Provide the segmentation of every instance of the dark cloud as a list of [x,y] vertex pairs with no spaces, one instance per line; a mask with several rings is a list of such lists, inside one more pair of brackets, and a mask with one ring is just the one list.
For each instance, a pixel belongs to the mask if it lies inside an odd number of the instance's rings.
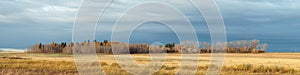
[[[300,10],[299,0],[285,0],[281,1],[275,0],[217,0],[220,9],[226,26],[228,40],[258,39],[262,41],[270,44],[270,50],[282,49],[300,48],[300,41],[296,41],[300,36],[298,34],[300,26],[299,22]],[[8,47],[25,48],[35,43],[42,42],[46,43],[52,41],[71,41],[72,30],[73,22],[79,7],[81,0],[71,0],[73,1],[65,0],[1,0],[0,3],[0,41],[0,47]],[[123,14],[121,13],[129,8],[127,6],[143,2],[139,0],[133,0],[129,1],[125,0],[114,0],[105,12],[103,18],[105,18],[98,27],[96,38],[99,40],[110,39],[112,25],[119,16]],[[186,1],[176,1],[168,2],[168,0],[162,0],[175,6],[189,19],[197,31],[199,39],[202,41],[210,41],[209,31],[203,18],[192,5],[185,5]],[[132,42],[151,42],[151,40],[158,41],[176,41],[176,37],[174,37],[173,32],[166,29],[161,29],[157,31],[152,31],[152,29],[158,29],[153,26],[140,27],[135,34]],[[176,23],[179,27],[181,22],[177,16],[168,15],[172,16],[167,21]],[[129,15],[141,16],[139,15],[165,15],[156,13],[137,12]],[[87,23],[92,20],[90,18],[91,14],[81,18],[87,22]],[[86,11],[98,9],[94,7]],[[172,37],[172,39],[161,38],[163,37]],[[160,38],[150,38],[154,35]],[[132,22],[130,18],[127,18],[128,22]],[[141,39],[145,38],[150,39],[147,41]],[[165,10],[160,8],[156,11]],[[96,1],[95,4],[102,4]],[[124,23],[124,27],[126,27],[126,23]],[[144,33],[150,34],[148,35],[142,33]],[[183,29],[184,25],[182,25]]]

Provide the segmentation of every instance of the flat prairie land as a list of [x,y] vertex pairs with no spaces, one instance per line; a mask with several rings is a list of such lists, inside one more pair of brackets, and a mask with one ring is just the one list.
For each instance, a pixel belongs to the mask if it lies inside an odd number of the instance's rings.
[[[224,59],[224,63],[221,72],[222,75],[265,75],[265,74],[272,75],[300,75],[300,53],[226,53]],[[75,64],[74,58],[72,54],[49,54],[31,53],[9,52],[4,53],[0,53],[0,75],[74,75],[78,74]],[[187,57],[182,58],[180,54],[167,54],[165,59],[156,59],[162,62],[164,62],[163,66],[156,72],[152,75],[175,75],[179,68],[179,64],[181,63],[181,59],[186,60],[193,62],[190,64],[195,64],[199,63],[196,74],[201,75],[205,75],[208,67],[211,62],[211,54],[207,53],[201,54],[190,54],[184,55]],[[127,72],[123,69],[120,66],[115,59],[114,55],[106,54],[97,54],[99,63],[104,71],[107,75],[132,75],[131,73]],[[136,62],[142,65],[152,61],[149,54],[130,54]],[[140,70],[142,69],[138,67],[132,66],[132,69]],[[186,66],[186,72],[189,72],[189,66]],[[125,57],[128,55],[116,55],[121,57]],[[199,56],[199,59],[192,59]],[[151,69],[150,67],[145,69]],[[185,66],[185,64],[182,65]]]

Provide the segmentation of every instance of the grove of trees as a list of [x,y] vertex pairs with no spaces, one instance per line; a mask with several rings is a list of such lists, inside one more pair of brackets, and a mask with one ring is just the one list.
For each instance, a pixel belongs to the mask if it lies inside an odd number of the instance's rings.
[[[182,42],[181,44],[169,43],[164,46],[151,46],[148,44],[132,44],[117,42],[110,42],[107,40],[102,41],[104,42],[98,42],[95,40],[92,42],[90,42],[70,43],[69,44],[65,42],[59,43],[52,42],[51,44],[44,44],[40,43],[32,46],[27,50],[27,52],[34,53],[73,53],[73,49],[75,49],[79,52],[88,52],[105,53],[109,54],[113,53],[113,49],[115,53],[128,53],[132,54],[141,53],[150,53],[148,52],[161,53],[165,52],[170,53],[176,53],[180,52],[191,53],[200,53],[198,52],[205,53],[211,53],[213,48],[214,49],[220,49],[220,48],[216,48],[217,45],[213,45],[207,42],[199,42],[185,41],[184,44]],[[234,41],[223,43],[216,43],[219,44],[225,44],[227,45],[221,48],[221,49],[226,51],[228,53],[265,53],[268,45],[266,44],[260,44],[260,42],[261,41],[253,39],[255,40],[242,40]],[[87,50],[89,49],[94,49],[92,50]]]

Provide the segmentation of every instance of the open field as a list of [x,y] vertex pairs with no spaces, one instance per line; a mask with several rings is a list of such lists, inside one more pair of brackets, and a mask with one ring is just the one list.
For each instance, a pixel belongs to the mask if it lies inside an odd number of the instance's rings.
[[[222,70],[222,74],[228,75],[237,74],[268,74],[277,75],[286,74],[291,75],[296,74],[300,74],[300,53],[262,53],[258,54],[248,53],[243,54],[241,53],[227,53],[225,59],[224,66]],[[53,75],[53,74],[70,75],[77,74],[76,66],[75,65],[73,55],[69,54],[48,54],[26,53],[17,53],[10,52],[6,53],[0,53],[0,74],[5,75],[26,74],[24,75],[34,74]],[[114,59],[113,55],[102,54],[98,54],[99,62],[107,74],[129,74],[129,73],[121,69]],[[178,69],[178,63],[179,65],[181,60],[180,54],[168,54],[165,63],[161,69],[154,74],[161,74],[165,75],[174,74]],[[210,54],[190,54],[187,56],[193,57],[200,56],[200,61],[192,60],[194,62],[199,62],[198,72],[196,73],[201,75],[206,73],[207,66],[210,62]],[[149,54],[133,54],[134,59],[139,63],[143,64],[150,61]],[[136,66],[132,68],[137,68]]]

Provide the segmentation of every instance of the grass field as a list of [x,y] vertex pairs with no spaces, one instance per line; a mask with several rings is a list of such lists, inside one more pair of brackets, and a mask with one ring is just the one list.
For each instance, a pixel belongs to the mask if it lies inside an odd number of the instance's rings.
[[[300,75],[300,53],[263,53],[259,54],[245,53],[246,54],[238,53],[228,53],[225,57],[224,67],[222,69],[222,74],[225,75],[235,75],[235,74],[239,75],[243,74],[244,75],[261,74],[280,75],[284,74],[291,75]],[[0,53],[0,74],[3,75],[33,75],[31,74],[38,75],[71,75],[78,74],[76,68],[73,55],[69,54],[47,54],[25,53],[19,53],[7,52],[5,53]],[[108,75],[115,74],[126,74],[130,75],[129,73],[122,69],[120,67],[114,59],[113,55],[102,54],[98,54],[99,62],[104,70]],[[162,67],[158,72],[154,73],[156,75],[171,75],[175,74],[178,69],[178,65],[180,64],[181,59],[180,54],[168,54],[165,63]],[[210,62],[210,54],[189,54],[190,57],[200,56],[200,61],[193,61],[195,62],[199,62],[198,71],[197,69],[197,74],[201,75],[205,74],[207,69]],[[143,64],[150,61],[149,54],[133,54],[134,59],[139,63]],[[137,67],[131,67],[137,69]]]

